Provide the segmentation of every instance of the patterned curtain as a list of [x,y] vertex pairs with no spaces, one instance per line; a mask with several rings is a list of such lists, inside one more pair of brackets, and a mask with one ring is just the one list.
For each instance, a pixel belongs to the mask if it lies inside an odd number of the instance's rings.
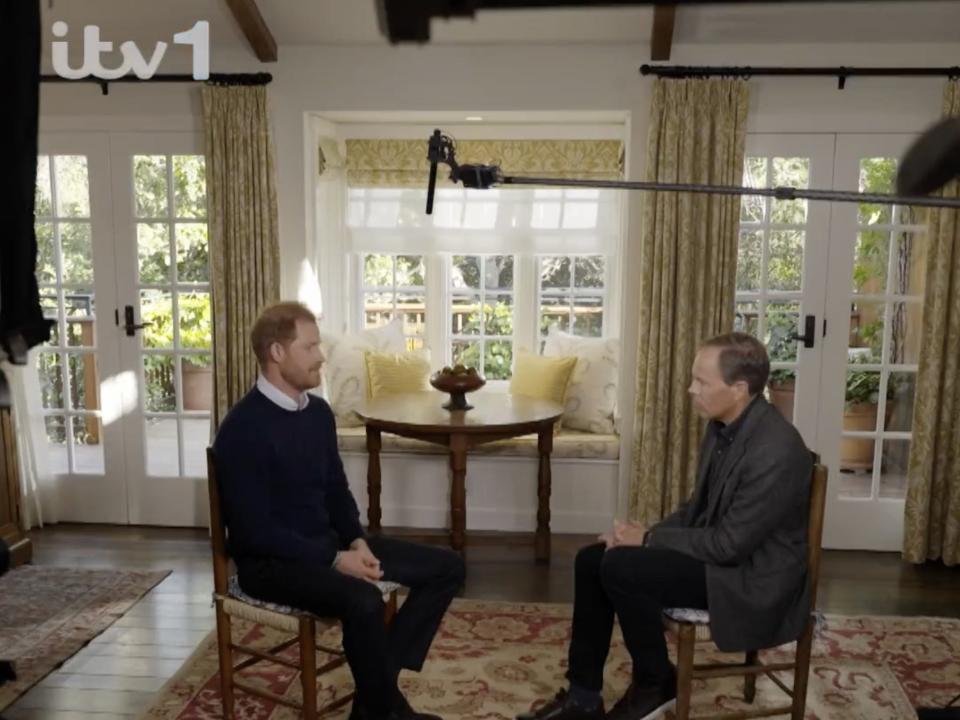
[[249,330],[263,307],[278,300],[280,285],[278,223],[275,169],[268,117],[266,87],[204,86],[202,93],[206,140],[206,170],[208,191],[214,337],[214,390],[213,427],[218,427],[230,407],[248,391],[257,378],[257,364],[249,342]]
[[[507,175],[610,180],[622,178],[623,162],[623,144],[618,140],[464,140],[456,142],[456,158],[458,163],[498,164]],[[429,169],[426,140],[358,140],[346,140],[346,163],[348,184],[355,187],[425,187]],[[448,183],[448,172],[438,171],[438,183]]]
[[[920,362],[913,416],[914,425],[908,473],[908,488],[906,501],[903,557],[916,564],[941,558],[946,565],[960,565],[960,227],[957,210],[937,209],[930,212],[927,238],[928,248]],[[960,117],[960,83],[951,79],[945,88],[943,110],[945,117]],[[960,183],[952,181],[940,193],[943,197],[960,198]]]
[[[651,525],[684,502],[693,489],[702,424],[692,410],[687,393],[692,363],[699,343],[710,336],[732,330],[740,199],[733,197],[700,194],[648,193],[645,198],[641,252],[637,382],[633,469],[629,505],[631,517]],[[647,180],[738,185],[742,181],[749,88],[743,80],[658,80],[654,84],[647,158]]]

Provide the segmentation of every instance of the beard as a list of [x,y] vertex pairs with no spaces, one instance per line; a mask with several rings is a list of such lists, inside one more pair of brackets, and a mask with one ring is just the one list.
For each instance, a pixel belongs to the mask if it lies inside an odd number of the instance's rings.
[[308,369],[296,368],[280,368],[280,374],[287,383],[299,391],[304,392],[312,389],[320,385],[320,366],[316,366]]

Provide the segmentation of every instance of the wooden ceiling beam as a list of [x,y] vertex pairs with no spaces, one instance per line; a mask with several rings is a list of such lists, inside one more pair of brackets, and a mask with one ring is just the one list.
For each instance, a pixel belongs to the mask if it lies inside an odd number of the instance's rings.
[[276,62],[278,58],[277,44],[258,8],[255,0],[226,0],[226,3],[245,36],[256,56],[262,62]]
[[672,4],[668,5],[660,4],[654,6],[653,21],[651,35],[651,61],[670,61],[675,24],[676,10],[676,5]]

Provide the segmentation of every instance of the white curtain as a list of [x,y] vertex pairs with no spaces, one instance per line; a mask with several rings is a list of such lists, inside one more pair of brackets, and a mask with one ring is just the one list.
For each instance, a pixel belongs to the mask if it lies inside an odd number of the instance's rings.
[[10,386],[12,399],[12,414],[16,435],[16,442],[21,481],[21,515],[25,530],[58,520],[58,486],[61,479],[51,473],[47,461],[47,442],[42,409],[39,379],[37,371],[37,348],[30,352],[27,364],[22,366],[14,365],[4,362],[2,368]]

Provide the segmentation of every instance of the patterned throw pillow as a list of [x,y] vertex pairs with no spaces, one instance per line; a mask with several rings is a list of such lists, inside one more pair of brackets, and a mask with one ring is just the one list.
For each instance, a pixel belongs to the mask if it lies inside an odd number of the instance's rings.
[[574,336],[560,331],[554,326],[550,330],[542,355],[549,357],[577,357],[577,362],[568,391],[563,420],[564,427],[600,434],[616,433],[617,399],[619,372],[620,340],[615,338],[589,338]]
[[515,364],[510,384],[511,394],[531,397],[563,404],[567,395],[571,377],[577,362],[576,357],[545,357],[522,351],[515,357]]
[[367,383],[364,352],[369,351],[392,353],[403,353],[406,349],[402,321],[397,319],[382,327],[366,330],[353,334],[339,336],[323,333],[322,338],[322,348],[327,358],[324,368],[324,387],[326,396],[336,416],[338,427],[355,427],[363,424],[354,411],[367,398]]

